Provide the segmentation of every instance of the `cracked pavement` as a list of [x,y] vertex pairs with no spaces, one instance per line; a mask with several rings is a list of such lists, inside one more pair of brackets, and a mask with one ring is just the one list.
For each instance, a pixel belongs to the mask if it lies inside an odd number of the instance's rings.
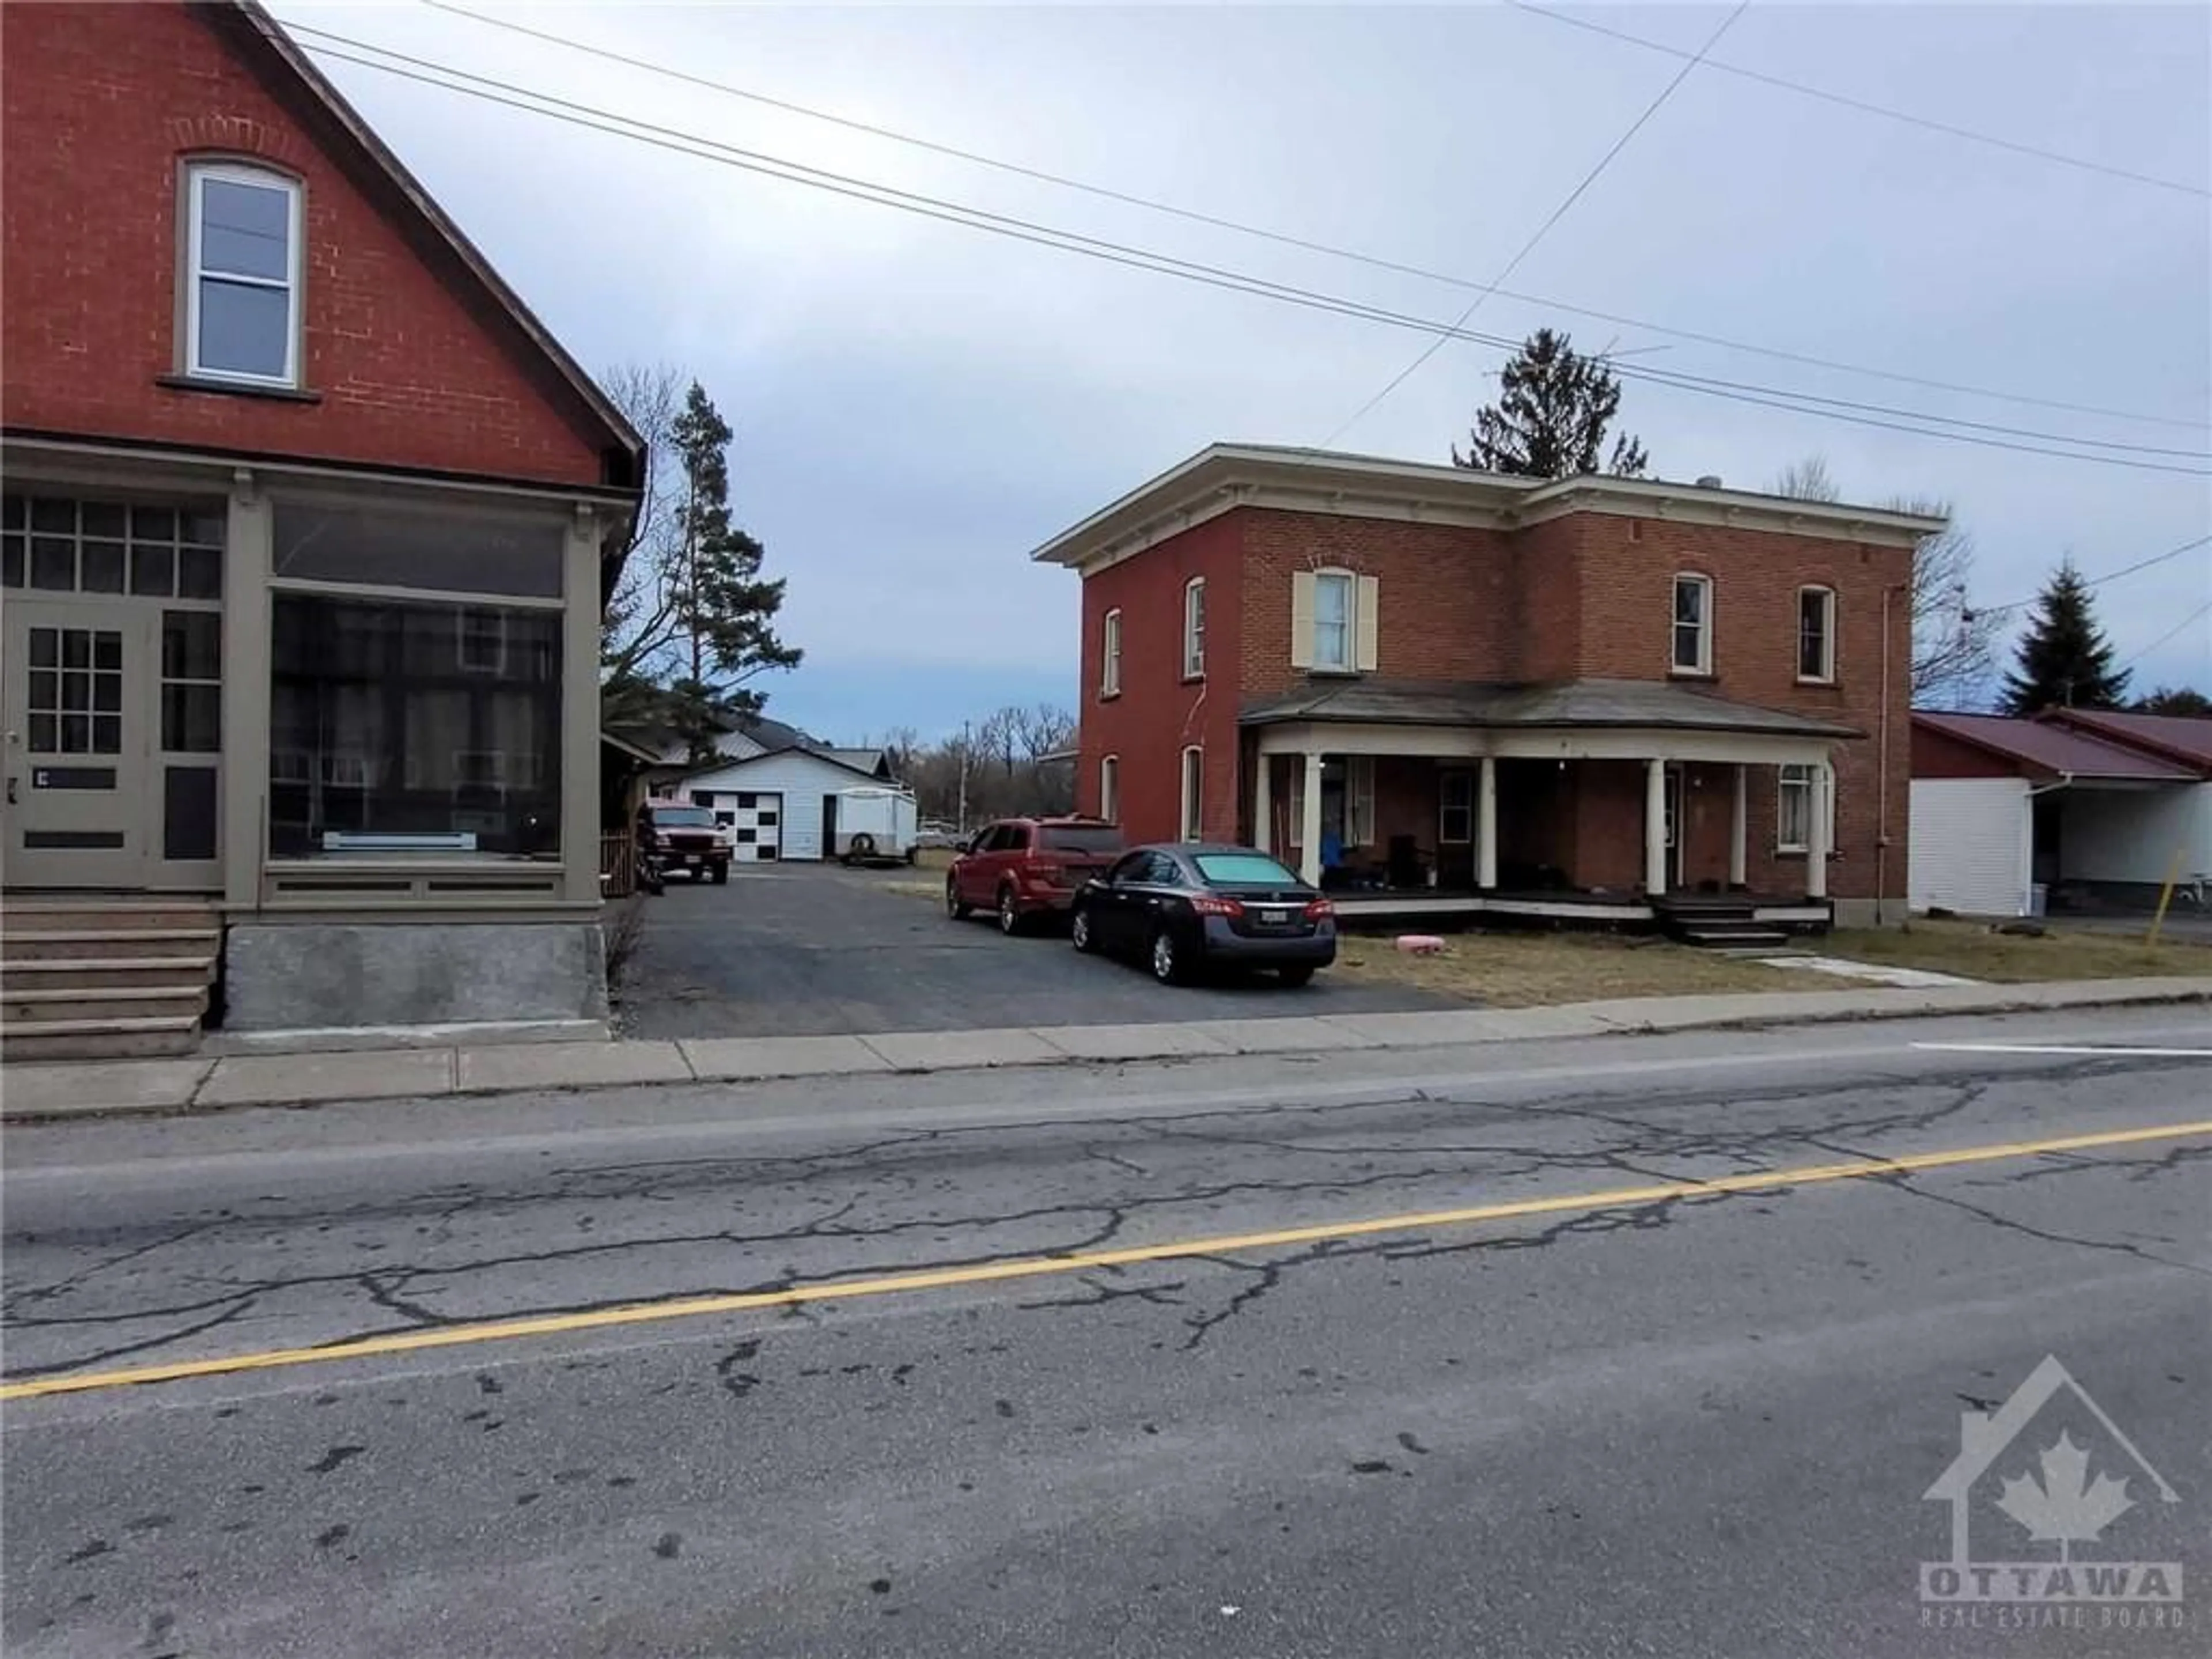
[[[1999,1399],[2047,1352],[2057,1353],[2193,1503],[2135,1520],[2172,1558],[2200,1564],[2212,1471],[2201,1429],[2212,1356],[2211,1144],[2198,1139],[1303,1243],[10,1403],[5,1418],[6,1648],[10,1654],[1075,1653],[1919,1652],[1914,1570],[1947,1536],[1922,1492],[1955,1448],[1960,1401]],[[2212,1046],[2200,1016],[2159,1010],[2044,1018],[1085,1068],[416,1103],[8,1130],[3,1312],[9,1379],[1150,1244],[2203,1118],[2212,1059],[1928,1053],[1916,1039]],[[2016,1633],[2007,1651],[2099,1652],[2094,1632]],[[2170,1649],[2133,1630],[2116,1652],[2202,1651],[2202,1626]]]

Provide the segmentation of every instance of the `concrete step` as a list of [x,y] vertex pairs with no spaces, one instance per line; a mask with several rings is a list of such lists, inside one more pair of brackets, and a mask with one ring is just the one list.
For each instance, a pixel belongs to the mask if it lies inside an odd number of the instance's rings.
[[0,961],[0,993],[67,990],[72,987],[118,988],[129,988],[204,987],[213,981],[216,957],[207,955],[96,957],[54,957]]
[[0,933],[0,962],[9,963],[93,958],[142,958],[150,956],[215,956],[221,947],[221,930],[210,925],[181,927],[64,930],[25,928]]
[[191,1054],[199,1044],[197,1015],[148,1017],[116,1020],[46,1019],[9,1023],[0,1029],[0,1058],[11,1062],[141,1058]]
[[0,937],[21,933],[111,932],[129,930],[214,929],[218,926],[216,913],[210,906],[189,902],[151,902],[139,903],[69,902],[11,899],[0,907]]
[[153,987],[93,988],[82,987],[34,991],[9,991],[0,998],[0,1032],[11,1031],[19,1023],[34,1024],[56,1021],[108,1025],[142,1018],[179,1018],[196,1022],[205,1013],[209,988],[204,984],[173,984]]
[[1676,936],[1683,942],[1698,947],[1741,949],[1787,945],[1790,936],[1780,930],[1757,925],[1729,926],[1710,926],[1698,922],[1687,922],[1680,928]]

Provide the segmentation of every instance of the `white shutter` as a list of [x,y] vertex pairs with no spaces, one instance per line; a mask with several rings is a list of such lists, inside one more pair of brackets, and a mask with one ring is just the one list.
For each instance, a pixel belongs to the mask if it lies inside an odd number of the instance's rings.
[[1290,659],[1292,667],[1311,669],[1314,660],[1316,592],[1316,577],[1311,571],[1294,572],[1291,610]]
[[1376,672],[1379,663],[1379,579],[1364,574],[1358,579],[1355,617],[1357,628],[1357,667],[1363,672]]

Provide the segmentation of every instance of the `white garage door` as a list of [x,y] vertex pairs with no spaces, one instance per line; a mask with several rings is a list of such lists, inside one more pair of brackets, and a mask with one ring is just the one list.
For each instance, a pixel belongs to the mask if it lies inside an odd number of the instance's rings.
[[719,795],[715,815],[732,830],[735,843],[733,857],[738,861],[776,861],[780,857],[783,818],[783,796],[778,793],[740,792]]
[[2019,779],[1936,779],[1913,781],[1911,786],[1908,861],[1909,904],[1917,912],[1937,906],[1967,915],[2014,916],[2027,913],[2031,876],[2032,824],[2027,782]]

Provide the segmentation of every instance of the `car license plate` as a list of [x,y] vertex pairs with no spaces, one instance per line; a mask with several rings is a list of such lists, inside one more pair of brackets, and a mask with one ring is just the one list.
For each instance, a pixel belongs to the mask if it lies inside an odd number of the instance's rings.
[[1262,908],[1260,914],[1262,925],[1272,927],[1287,926],[1290,921],[1290,913],[1287,909],[1273,908]]

